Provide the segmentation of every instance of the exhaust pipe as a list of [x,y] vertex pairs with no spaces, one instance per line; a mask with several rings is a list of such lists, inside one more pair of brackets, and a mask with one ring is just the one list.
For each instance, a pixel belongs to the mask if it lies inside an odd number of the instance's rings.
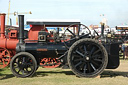
[[24,52],[25,51],[24,38],[24,15],[18,15],[19,21],[19,42],[16,47],[16,51],[17,53],[20,52]]
[[24,42],[24,15],[18,15],[19,19],[19,44],[23,44]]
[[5,38],[5,16],[6,14],[5,13],[1,13],[0,16],[0,36],[1,38]]
[[101,38],[105,37],[104,36],[104,23],[101,23]]

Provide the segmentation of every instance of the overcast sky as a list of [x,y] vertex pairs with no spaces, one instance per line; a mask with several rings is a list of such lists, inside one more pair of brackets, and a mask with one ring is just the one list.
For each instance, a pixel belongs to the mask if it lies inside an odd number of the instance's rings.
[[[10,13],[13,13],[14,11],[23,12],[27,12],[31,11],[33,13],[30,15],[25,14],[25,20],[28,19],[36,18],[37,19],[73,19],[80,19],[82,23],[88,26],[91,24],[97,25],[101,22],[102,18],[100,15],[103,14],[105,14],[104,18],[105,17],[106,17],[108,21],[108,25],[111,27],[117,26],[118,25],[122,25],[122,23],[127,23],[128,25],[128,0],[10,0],[11,1],[10,8]],[[4,0],[0,0],[0,12],[4,13],[8,13],[9,0]],[[9,17],[13,19],[13,24],[15,24],[15,18],[13,15],[9,15],[11,16]]]

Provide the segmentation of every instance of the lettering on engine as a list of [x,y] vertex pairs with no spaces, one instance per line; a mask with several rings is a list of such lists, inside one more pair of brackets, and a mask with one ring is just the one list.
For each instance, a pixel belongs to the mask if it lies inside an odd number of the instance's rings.
[[48,51],[48,49],[37,49],[37,51]]

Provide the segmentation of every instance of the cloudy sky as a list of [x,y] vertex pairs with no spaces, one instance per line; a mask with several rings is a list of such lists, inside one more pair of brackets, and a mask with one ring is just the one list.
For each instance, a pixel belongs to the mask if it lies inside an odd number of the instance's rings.
[[[91,24],[98,25],[101,21],[103,17],[100,16],[102,14],[106,15],[104,17],[107,18],[108,22],[108,24],[111,28],[112,27],[119,25],[123,25],[121,24],[124,23],[128,24],[128,0],[10,0],[11,1],[10,8],[10,13],[13,13],[14,11],[23,12],[27,12],[31,11],[33,13],[30,15],[26,14],[25,16],[25,20],[28,19],[33,19],[31,18],[38,19],[36,18],[41,19],[39,18],[44,19],[80,19],[82,23],[88,26]],[[4,13],[8,13],[9,0],[4,0],[0,0],[0,12]],[[11,15],[10,14],[10,18],[12,18],[13,22],[14,25],[15,23],[15,16]]]

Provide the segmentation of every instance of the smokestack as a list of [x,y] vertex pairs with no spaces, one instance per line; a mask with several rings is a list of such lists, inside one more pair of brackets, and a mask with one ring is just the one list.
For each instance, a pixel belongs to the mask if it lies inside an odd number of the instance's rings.
[[19,19],[19,43],[22,44],[24,43],[24,15],[18,15]]
[[104,35],[104,23],[101,23],[101,36],[103,39]]
[[5,16],[6,14],[5,13],[1,13],[0,16],[0,31],[1,37],[0,35],[1,38],[5,38]]

